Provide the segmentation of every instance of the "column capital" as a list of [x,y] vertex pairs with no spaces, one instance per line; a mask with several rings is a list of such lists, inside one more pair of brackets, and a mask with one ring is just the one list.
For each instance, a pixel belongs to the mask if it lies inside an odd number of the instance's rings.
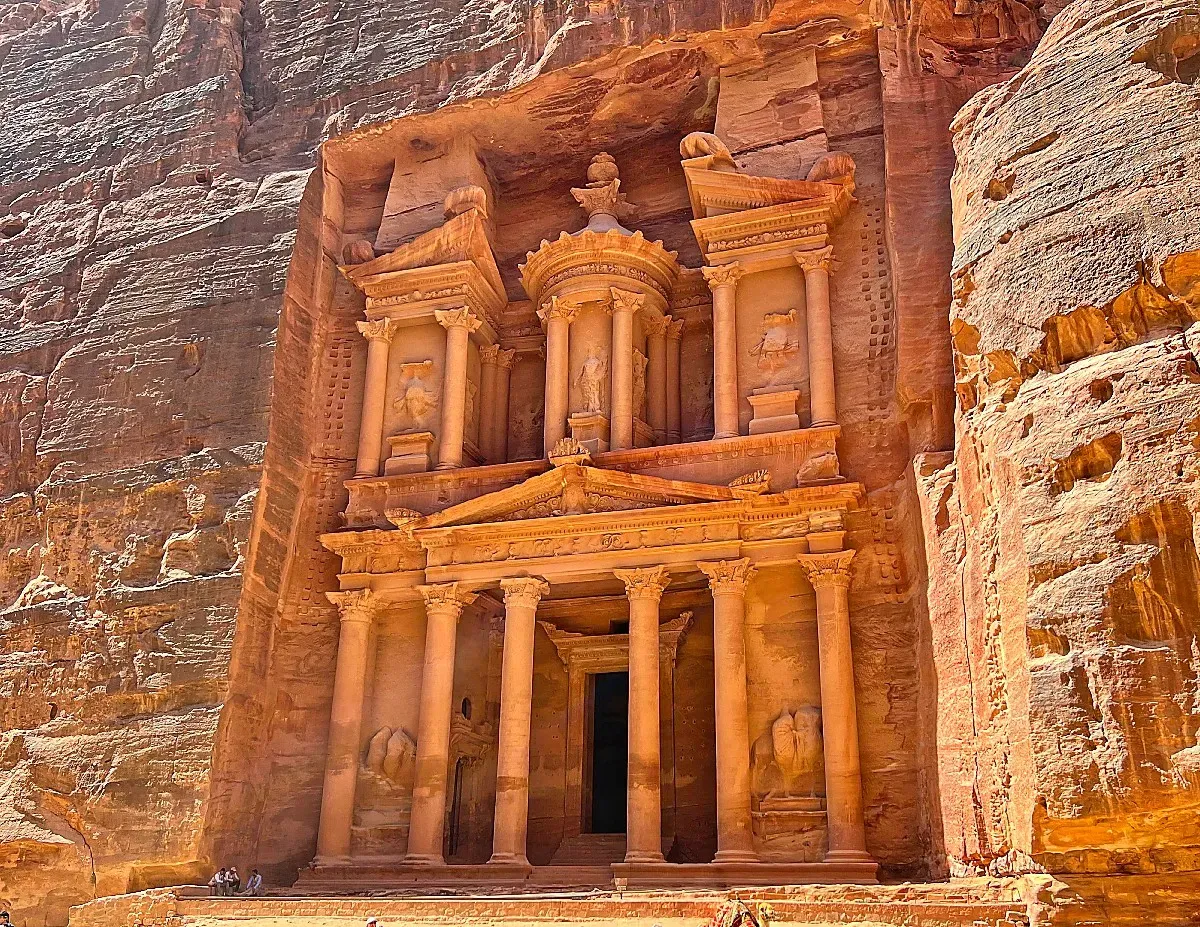
[[569,324],[575,319],[580,307],[576,304],[569,303],[553,295],[550,300],[542,305],[536,312],[539,319],[544,323],[548,323],[552,320],[564,320]]
[[828,586],[848,588],[851,576],[850,565],[855,555],[855,550],[838,551],[840,552],[800,554],[797,559],[815,589]]
[[744,594],[746,587],[756,570],[751,564],[748,557],[737,560],[712,562],[700,562],[696,565],[708,578],[709,585],[713,595],[739,595]]
[[668,315],[669,322],[666,334],[667,339],[671,341],[677,341],[681,339],[683,332],[686,323],[684,319],[673,319]]
[[743,265],[737,261],[718,265],[701,267],[701,271],[710,289],[714,292],[720,288],[735,286],[746,271]]
[[831,268],[833,248],[831,244],[822,248],[814,250],[794,251],[793,255],[798,264],[806,274],[819,269],[829,272]]
[[671,580],[666,566],[658,567],[614,570],[614,575],[624,583],[627,597],[630,601],[639,600],[649,600],[658,602]]
[[327,592],[326,597],[338,608],[342,624],[355,623],[370,624],[380,603],[380,597],[369,589],[359,589],[341,592]]
[[535,608],[541,599],[549,593],[550,587],[546,580],[536,577],[519,577],[500,580],[500,585],[504,592],[504,602],[506,607],[513,605]]
[[380,340],[389,344],[398,329],[398,325],[393,319],[383,318],[374,320],[360,321],[355,322],[357,329],[363,337],[370,341]]
[[610,288],[612,312],[637,312],[644,308],[646,298],[644,294],[612,287]]
[[427,613],[451,612],[456,620],[460,617],[464,607],[472,602],[477,598],[477,594],[463,588],[456,582],[416,586],[424,601]]
[[497,344],[483,346],[479,350],[481,364],[494,365],[500,368],[507,369],[511,368],[515,357],[515,349],[503,349]]
[[465,328],[469,333],[477,330],[482,324],[482,320],[472,313],[467,306],[460,306],[454,308],[434,311],[435,318],[440,325],[448,330],[457,327]]
[[646,334],[650,336],[666,336],[671,322],[671,316],[647,315],[643,317],[643,328]]

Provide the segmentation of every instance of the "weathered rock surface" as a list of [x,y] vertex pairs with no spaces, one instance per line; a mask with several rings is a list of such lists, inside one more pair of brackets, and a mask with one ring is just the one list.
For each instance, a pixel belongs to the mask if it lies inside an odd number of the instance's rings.
[[1197,559],[1200,396],[1200,234],[1199,17],[1187,3],[1078,0],[1057,16],[1028,66],[1014,79],[976,95],[956,121],[954,346],[959,406],[954,455],[928,455],[918,461],[929,569],[930,647],[937,656],[938,750],[941,827],[953,871],[1033,861],[1057,873],[1165,873],[1196,869],[1200,858],[1200,780],[1197,765],[1200,718],[1200,563]]

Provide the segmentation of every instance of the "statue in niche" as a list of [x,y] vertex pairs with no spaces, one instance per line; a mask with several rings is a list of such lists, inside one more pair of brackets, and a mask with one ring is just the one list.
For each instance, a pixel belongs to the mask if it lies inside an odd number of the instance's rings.
[[416,745],[412,738],[402,729],[383,726],[372,737],[368,746],[364,764],[368,771],[398,787],[411,787],[415,778]]
[[399,394],[393,405],[401,417],[402,431],[413,432],[429,431],[431,421],[431,415],[438,405],[437,395],[426,384],[426,378],[432,373],[433,360],[404,364],[400,367],[408,376],[400,383]]
[[603,409],[603,387],[608,378],[608,367],[606,361],[598,355],[593,348],[583,363],[575,383],[580,392],[583,405],[583,411],[587,413],[601,413]]
[[803,706],[793,714],[786,707],[752,746],[752,784],[760,806],[800,806],[813,803],[818,798],[823,772],[823,756],[820,709],[814,706]]
[[465,403],[465,415],[464,420],[467,425],[469,430],[473,433],[477,433],[478,429],[478,423],[479,405],[477,401],[479,388],[473,381],[468,381],[467,385]]
[[750,353],[757,358],[758,366],[773,376],[787,365],[790,357],[798,352],[799,343],[791,337],[792,327],[796,317],[795,308],[785,313],[768,313],[763,316],[760,329],[760,339],[751,349]]
[[635,348],[634,353],[633,378],[633,408],[636,417],[646,421],[646,371],[648,363],[648,357]]

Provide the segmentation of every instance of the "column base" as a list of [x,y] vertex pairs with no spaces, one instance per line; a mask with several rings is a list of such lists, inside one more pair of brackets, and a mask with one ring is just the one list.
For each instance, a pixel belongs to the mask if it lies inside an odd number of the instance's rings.
[[720,432],[718,433],[714,433],[713,440],[718,440],[739,437],[741,432]]
[[760,861],[758,855],[752,850],[720,850],[715,854],[713,862],[721,864],[730,863],[755,863]]
[[665,858],[661,852],[649,852],[629,851],[624,858],[624,864],[638,864],[647,863],[651,864],[660,863],[665,863]]
[[832,419],[830,420],[824,420],[812,421],[809,427],[827,427],[834,426],[838,423]]
[[533,868],[524,854],[494,853],[487,863],[487,867],[504,867],[524,870],[527,872],[532,871]]
[[824,857],[824,862],[837,863],[857,862],[874,864],[876,862],[872,856],[864,850],[830,850]]
[[402,861],[405,865],[418,866],[446,866],[444,858],[441,854],[409,854],[404,856]]
[[310,869],[335,866],[344,866],[350,864],[351,858],[350,854],[342,855],[327,855],[317,855],[309,865]]
[[457,462],[453,463],[438,463],[433,469],[436,471],[440,470],[459,469],[463,467],[462,462]]

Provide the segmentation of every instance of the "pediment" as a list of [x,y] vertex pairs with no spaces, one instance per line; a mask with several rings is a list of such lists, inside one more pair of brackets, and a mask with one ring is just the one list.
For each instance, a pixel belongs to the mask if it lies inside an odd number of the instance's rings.
[[542,473],[514,486],[457,504],[421,519],[420,528],[460,526],[603,512],[617,512],[677,505],[732,501],[740,497],[738,492],[730,488],[602,469],[582,464],[567,464]]
[[359,265],[343,267],[344,272],[354,285],[366,292],[370,281],[407,276],[404,272],[435,268],[447,265],[470,263],[477,269],[490,288],[498,295],[504,294],[505,288],[491,248],[485,218],[476,210],[469,210],[447,220],[443,225],[422,234],[392,251]]
[[846,211],[852,198],[851,189],[844,184],[828,182],[761,177],[747,174],[694,167],[688,162],[684,162],[684,171],[694,218],[700,220],[741,211],[793,204],[825,207],[834,217],[840,217]]

